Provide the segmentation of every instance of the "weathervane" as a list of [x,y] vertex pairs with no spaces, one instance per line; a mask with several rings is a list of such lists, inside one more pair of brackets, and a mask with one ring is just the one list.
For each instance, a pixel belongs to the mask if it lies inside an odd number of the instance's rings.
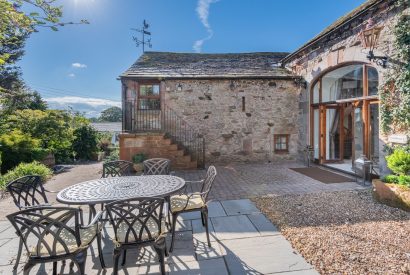
[[[151,39],[151,33],[152,32],[148,31],[149,25],[144,18],[143,22],[143,26],[142,29],[138,29],[132,28],[130,29],[141,33],[142,33],[142,40],[134,36],[133,35],[133,39],[136,43],[137,48],[138,47],[141,45],[142,45],[142,49],[144,53],[145,51],[145,45],[146,45],[150,48],[152,48]],[[150,37],[145,41],[145,37],[146,35]]]

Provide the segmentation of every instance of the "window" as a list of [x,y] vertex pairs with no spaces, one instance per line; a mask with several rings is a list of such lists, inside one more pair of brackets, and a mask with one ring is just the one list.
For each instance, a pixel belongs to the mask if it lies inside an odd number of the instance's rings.
[[143,110],[159,110],[161,106],[160,103],[160,88],[159,84],[141,84],[140,86],[139,84],[138,99],[138,109]]
[[289,135],[287,134],[275,134],[274,137],[274,145],[275,153],[288,153],[289,151]]

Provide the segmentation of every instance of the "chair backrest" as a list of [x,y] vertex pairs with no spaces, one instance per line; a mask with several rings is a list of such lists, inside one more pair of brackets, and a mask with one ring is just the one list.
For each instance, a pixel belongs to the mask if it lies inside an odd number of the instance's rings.
[[206,202],[210,191],[211,191],[212,186],[214,181],[217,174],[217,170],[216,170],[215,166],[210,166],[207,171],[204,181],[204,182],[201,188],[201,193],[202,199]]
[[146,160],[143,162],[144,170],[144,175],[169,175],[170,173],[170,165],[171,161],[169,159],[159,158],[153,158],[151,159]]
[[44,258],[59,256],[73,253],[81,244],[79,229],[80,228],[79,217],[79,208],[59,207],[34,207],[11,214],[6,216],[16,230],[16,232],[22,240],[29,255]]
[[6,189],[11,195],[16,206],[20,209],[23,207],[40,205],[48,202],[42,182],[41,177],[36,175],[28,175],[30,176],[25,176],[17,179],[7,184]]
[[103,173],[102,177],[104,178],[111,177],[116,177],[127,176],[131,175],[131,168],[133,164],[132,162],[121,160],[116,160],[118,161],[113,161],[107,162],[103,164]]
[[162,198],[136,198],[134,199],[121,200],[106,204],[106,208],[109,218],[114,230],[116,240],[121,243],[139,243],[153,240],[162,234],[162,223],[164,199]]

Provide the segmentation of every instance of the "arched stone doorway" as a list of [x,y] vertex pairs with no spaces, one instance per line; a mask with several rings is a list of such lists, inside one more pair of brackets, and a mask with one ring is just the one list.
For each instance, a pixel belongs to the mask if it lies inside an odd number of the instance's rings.
[[353,162],[363,154],[376,163],[378,163],[379,153],[379,101],[378,90],[379,76],[375,68],[363,63],[348,63],[324,72],[313,83],[310,93],[310,143],[314,149],[314,158],[318,163],[327,165],[344,170],[352,171]]

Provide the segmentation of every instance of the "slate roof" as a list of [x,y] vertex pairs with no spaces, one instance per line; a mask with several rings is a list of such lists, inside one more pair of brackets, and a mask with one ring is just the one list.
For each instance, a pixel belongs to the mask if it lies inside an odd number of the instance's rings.
[[145,52],[128,70],[121,75],[121,77],[156,78],[250,78],[254,77],[261,78],[281,78],[294,77],[291,72],[279,66],[279,62],[289,53],[275,52],[237,53],[212,54],[198,53],[151,52],[150,52]]

